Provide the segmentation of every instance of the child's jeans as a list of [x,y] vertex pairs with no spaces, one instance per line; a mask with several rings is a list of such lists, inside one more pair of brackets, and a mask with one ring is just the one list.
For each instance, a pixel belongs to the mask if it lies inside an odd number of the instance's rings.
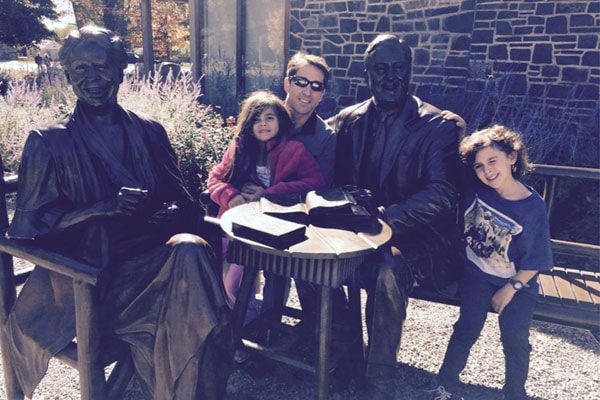
[[[484,281],[473,274],[466,272],[459,283],[461,303],[459,320],[455,323],[454,328],[438,378],[439,385],[443,386],[450,392],[456,392],[459,382],[459,376],[466,364],[470,350],[478,338],[485,322],[491,303],[491,299],[499,287]],[[503,392],[506,400],[517,400],[526,399],[525,384],[527,378],[529,366],[529,356],[531,349],[529,341],[529,329],[532,319],[533,312],[537,299],[537,294],[518,291],[499,317],[501,340],[505,357],[505,381]]]

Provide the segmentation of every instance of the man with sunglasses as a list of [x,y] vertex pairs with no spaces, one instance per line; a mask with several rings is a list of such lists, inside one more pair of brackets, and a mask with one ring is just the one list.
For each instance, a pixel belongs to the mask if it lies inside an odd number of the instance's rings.
[[284,80],[284,89],[286,93],[285,105],[291,113],[294,124],[291,139],[300,141],[316,159],[326,180],[328,186],[332,185],[336,143],[333,130],[317,114],[315,110],[325,95],[325,89],[329,76],[329,68],[325,60],[321,57],[303,52],[297,52],[288,63]]
[[[410,292],[415,282],[437,288],[445,286],[452,279],[452,267],[458,266],[458,226],[456,222],[459,172],[458,146],[459,130],[454,122],[445,120],[444,115],[439,109],[409,94],[412,63],[411,49],[405,42],[390,33],[376,37],[369,45],[365,53],[365,79],[373,97],[361,103],[347,108],[328,121],[337,134],[337,149],[335,171],[335,185],[352,184],[372,190],[374,208],[378,209],[382,218],[392,227],[394,235],[390,246],[367,259],[360,272],[362,285],[367,291],[367,324],[369,339],[366,355],[365,382],[365,399],[394,399],[394,377],[403,324]],[[458,116],[446,114],[446,118],[454,119],[463,127],[464,123]]]
[[[327,187],[332,186],[335,160],[336,141],[334,132],[316,112],[316,108],[324,97],[329,74],[329,67],[324,58],[301,51],[293,55],[287,65],[284,81],[284,89],[286,93],[285,104],[291,114],[294,125],[289,139],[301,141],[318,163],[325,179]],[[273,307],[278,299],[284,296],[287,278],[270,274],[266,279],[264,292],[263,310]],[[309,284],[296,280],[298,294],[303,310],[310,320],[314,320],[317,308],[317,291]],[[345,310],[345,296],[341,290],[334,297],[334,310]],[[303,326],[311,327],[312,323],[307,323]],[[333,311],[337,315],[342,311]]]

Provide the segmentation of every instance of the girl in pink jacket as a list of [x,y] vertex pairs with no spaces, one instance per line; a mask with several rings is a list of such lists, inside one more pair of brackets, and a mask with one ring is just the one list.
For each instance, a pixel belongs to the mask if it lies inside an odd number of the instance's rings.
[[[292,125],[289,113],[280,99],[269,91],[258,91],[253,93],[242,103],[235,136],[225,153],[221,162],[211,169],[207,184],[211,199],[219,205],[219,217],[226,209],[257,200],[264,195],[303,193],[325,187],[324,178],[313,156],[307,151],[302,143],[286,139]],[[224,273],[224,282],[230,305],[234,305],[243,272],[242,266],[232,264]]]

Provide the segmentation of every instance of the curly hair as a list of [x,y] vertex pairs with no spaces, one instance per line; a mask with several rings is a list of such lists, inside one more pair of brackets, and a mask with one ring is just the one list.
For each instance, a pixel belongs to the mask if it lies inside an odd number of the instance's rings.
[[504,126],[496,124],[488,128],[477,131],[466,137],[460,142],[459,151],[461,157],[464,163],[471,166],[474,162],[477,152],[484,148],[491,146],[509,155],[514,152],[517,156],[512,173],[515,178],[519,178],[532,169],[532,167],[529,161],[527,151],[520,133],[509,129]]
[[279,138],[288,135],[292,127],[292,122],[291,117],[282,100],[270,91],[264,90],[252,92],[241,104],[241,110],[237,119],[237,125],[234,139],[236,146],[232,168],[228,173],[226,179],[234,186],[240,185],[246,182],[254,172],[259,150],[258,145],[258,141],[255,137],[253,131],[253,126],[256,121],[264,110],[270,108],[274,111],[278,120],[279,127],[279,131],[275,138]]
[[69,67],[71,60],[73,50],[80,44],[86,42],[91,42],[108,51],[110,55],[110,59],[115,61],[122,71],[127,67],[127,54],[123,43],[119,37],[110,30],[93,25],[86,25],[80,29],[71,31],[64,40],[64,43],[59,52],[59,59],[61,64],[65,69]]

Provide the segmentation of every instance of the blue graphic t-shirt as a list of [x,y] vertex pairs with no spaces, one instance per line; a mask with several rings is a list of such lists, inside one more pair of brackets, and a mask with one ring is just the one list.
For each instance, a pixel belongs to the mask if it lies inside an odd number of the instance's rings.
[[[464,207],[464,236],[466,244],[467,271],[480,275],[483,279],[499,286],[503,285],[520,270],[549,270],[553,264],[548,223],[546,215],[546,207],[542,198],[531,188],[532,193],[529,197],[519,200],[508,200],[499,196],[495,190],[485,185],[481,184],[476,187],[474,192],[466,193]],[[538,288],[537,279],[532,279],[524,290],[537,292]]]

